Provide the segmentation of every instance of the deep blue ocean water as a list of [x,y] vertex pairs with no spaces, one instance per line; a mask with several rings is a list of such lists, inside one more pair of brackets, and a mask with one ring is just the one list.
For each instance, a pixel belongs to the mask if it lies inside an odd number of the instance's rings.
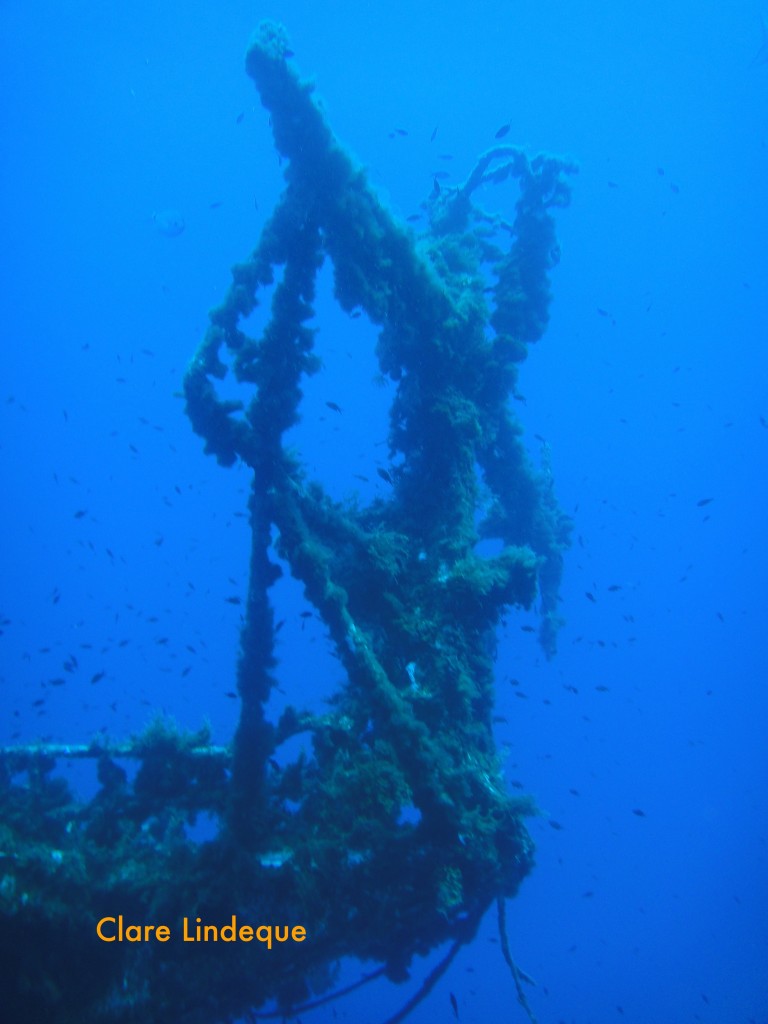
[[[552,323],[521,369],[519,409],[534,460],[547,438],[559,501],[574,520],[574,545],[566,556],[559,655],[547,663],[536,644],[534,613],[508,614],[498,659],[498,734],[510,787],[521,783],[546,813],[530,822],[538,865],[508,910],[512,954],[538,984],[529,996],[540,1023],[768,1022],[768,685],[766,524],[768,520],[768,34],[759,2],[455,2],[116,3],[2,2],[0,145],[2,381],[0,388],[0,466],[3,516],[0,543],[0,742],[86,741],[100,729],[119,738],[139,731],[159,709],[191,729],[209,720],[216,740],[227,743],[238,719],[233,691],[240,615],[247,577],[247,472],[206,458],[178,398],[184,370],[229,282],[230,266],[250,253],[282,187],[266,114],[242,66],[246,43],[262,17],[284,22],[301,72],[313,78],[334,132],[366,169],[381,198],[403,219],[429,194],[436,169],[461,182],[501,125],[510,124],[509,142],[576,160],[572,205],[556,217],[563,258],[553,274]],[[373,385],[375,332],[338,311],[325,267],[316,314],[325,371],[310,381],[296,444],[332,494],[376,494],[390,391]],[[490,920],[411,1020],[452,1021],[451,991],[463,1023],[524,1020]],[[294,581],[276,587],[281,684],[318,707],[339,683],[339,670]],[[411,987],[380,986],[305,1019],[378,1022],[405,1000],[429,967],[416,963]]]

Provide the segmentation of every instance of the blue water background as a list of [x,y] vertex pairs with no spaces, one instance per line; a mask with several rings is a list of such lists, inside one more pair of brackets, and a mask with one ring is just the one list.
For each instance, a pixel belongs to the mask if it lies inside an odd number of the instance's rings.
[[[498,736],[508,780],[534,794],[545,814],[531,822],[539,864],[508,911],[512,953],[539,984],[529,995],[541,1023],[768,1022],[768,898],[766,559],[768,416],[768,63],[759,2],[667,2],[434,2],[114,3],[4,1],[0,7],[1,341],[0,742],[85,741],[100,729],[118,738],[139,731],[159,709],[194,729],[209,720],[216,739],[226,743],[235,727],[234,672],[241,607],[226,598],[245,597],[248,542],[245,469],[219,469],[189,427],[178,392],[184,370],[229,282],[229,267],[249,254],[282,186],[268,121],[242,63],[246,42],[261,17],[285,21],[300,70],[315,79],[331,124],[397,216],[416,212],[438,169],[461,181],[502,124],[511,124],[508,141],[578,160],[572,207],[557,215],[563,262],[553,273],[552,324],[521,370],[519,411],[535,462],[547,438],[560,502],[574,520],[574,547],[566,556],[559,655],[547,664],[536,645],[533,612],[508,614],[498,661]],[[335,308],[326,266],[317,303],[318,347],[327,369],[309,383],[296,445],[332,493],[385,494],[387,388],[374,385],[373,328]],[[523,1019],[489,919],[412,1021],[451,1021],[453,991],[462,1023]],[[304,618],[301,587],[287,579],[277,586],[279,675],[289,699],[319,707],[341,680],[320,624]],[[429,966],[416,963],[411,988],[382,985],[337,1005],[338,1020],[376,1024],[403,1001]],[[511,213],[514,192],[499,190],[487,202]],[[162,232],[169,215],[184,218],[182,233]],[[332,1020],[330,1007],[306,1020]]]

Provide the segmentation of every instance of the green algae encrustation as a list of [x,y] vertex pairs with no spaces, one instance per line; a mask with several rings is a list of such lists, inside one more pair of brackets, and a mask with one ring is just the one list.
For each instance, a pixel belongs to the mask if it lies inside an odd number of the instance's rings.
[[[0,758],[0,949],[12,1020],[47,1018],[101,1024],[138,1020],[203,1024],[234,1019],[273,1001],[288,1015],[332,982],[337,963],[346,956],[380,966],[370,974],[404,980],[414,957],[449,943],[448,954],[395,1020],[404,1017],[475,931],[489,906],[514,895],[533,863],[533,845],[523,822],[534,804],[506,792],[492,729],[495,634],[505,608],[539,603],[540,641],[548,656],[555,652],[559,579],[570,525],[554,499],[551,473],[532,468],[511,405],[520,361],[548,324],[549,273],[559,255],[551,210],[567,205],[569,164],[546,155],[531,160],[513,146],[498,145],[482,155],[463,185],[435,187],[425,203],[428,227],[418,236],[395,220],[328,128],[307,84],[294,71],[284,30],[265,22],[247,52],[247,68],[266,108],[285,169],[285,189],[252,255],[232,269],[233,281],[185,375],[186,410],[205,447],[225,467],[239,460],[252,469],[250,577],[238,668],[241,717],[231,751],[211,747],[208,735],[187,736],[160,722],[131,744],[5,751]],[[377,329],[379,370],[395,384],[389,431],[391,491],[367,504],[334,501],[284,444],[284,434],[299,420],[303,377],[320,371],[311,326],[316,277],[326,256],[333,264],[335,297],[344,311],[362,311]],[[281,573],[276,556],[288,566],[329,633],[347,678],[322,716],[290,705],[274,723],[264,710],[275,682],[274,617],[269,591]],[[95,937],[95,922],[118,915],[142,923],[194,920],[292,921],[306,929],[306,942],[282,946],[257,959],[248,945],[205,944],[203,954],[171,942],[107,946]],[[57,756],[98,757],[100,790],[89,803],[79,802],[51,772]],[[518,190],[512,221],[480,209],[475,194],[481,186],[511,182]],[[269,320],[257,338],[244,327],[265,288],[273,288]],[[205,811],[220,823],[215,839],[195,844],[185,826]],[[274,769],[282,745],[302,733],[312,754]],[[220,382],[229,374],[253,390],[247,406],[220,396]],[[523,1006],[527,1006],[502,928],[502,942]],[[141,767],[132,783],[120,763],[138,757]],[[497,555],[481,556],[478,543],[493,539]]]

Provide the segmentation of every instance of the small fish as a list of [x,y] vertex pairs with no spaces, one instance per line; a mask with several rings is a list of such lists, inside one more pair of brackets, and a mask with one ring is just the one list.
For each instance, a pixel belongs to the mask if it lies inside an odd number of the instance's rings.
[[80,519],[84,517],[87,513],[87,509],[78,509],[74,514],[74,519]]
[[715,499],[711,497],[709,498],[704,498],[697,501],[697,507],[703,507],[711,503]]
[[610,592],[616,592],[622,589],[622,586],[617,584],[612,584],[614,585],[611,585],[606,589]]
[[642,809],[636,808],[632,810],[632,812],[635,816],[642,817],[646,817],[645,813]]
[[152,219],[158,232],[167,237],[176,237],[184,231],[186,226],[184,218],[177,210],[172,209],[168,209],[159,212],[153,213]]
[[404,129],[400,128],[395,128],[394,130],[396,134],[402,137],[403,137],[408,135],[408,131]]
[[438,131],[438,127],[436,126],[433,130],[430,137],[430,142],[433,142],[435,139]]
[[244,118],[245,114],[244,110],[237,116],[236,120],[236,124],[241,124]]
[[326,401],[325,404],[328,408],[340,414],[342,413],[341,407],[336,403],[332,401]]
[[230,699],[237,699],[238,697],[237,693],[233,691],[225,691],[224,696]]
[[435,177],[433,180],[433,195],[441,195],[441,188],[439,180]]
[[593,603],[596,603],[596,599],[594,595],[590,592],[585,592],[585,595],[588,600]]
[[455,1017],[458,1021],[459,1016],[457,1000],[453,992],[450,992],[449,995],[450,1003]]
[[550,819],[548,823],[550,827],[556,830],[563,830],[564,826],[556,820]]
[[511,123],[506,123],[499,128],[496,132],[494,138],[499,139],[504,138],[509,132],[511,127]]
[[92,676],[90,680],[91,684],[95,684],[105,677],[106,674],[104,670],[97,672]]
[[598,685],[596,686],[595,687],[596,691],[601,692],[609,692],[609,687],[605,685]]
[[380,477],[383,480],[391,485],[393,484],[393,480],[391,475],[387,470],[377,466],[377,473]]
[[235,605],[239,605],[243,602],[239,596],[233,595],[235,596],[230,596],[225,598],[225,602]]

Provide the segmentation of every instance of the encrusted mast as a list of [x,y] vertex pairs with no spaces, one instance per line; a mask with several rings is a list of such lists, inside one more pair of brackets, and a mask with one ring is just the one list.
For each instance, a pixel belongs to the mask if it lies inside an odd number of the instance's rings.
[[[288,162],[285,191],[251,259],[233,268],[233,283],[186,375],[188,413],[210,452],[225,466],[240,458],[253,469],[251,585],[239,667],[243,714],[235,756],[248,764],[238,784],[250,789],[243,804],[245,817],[257,815],[256,789],[274,745],[299,726],[282,722],[276,738],[261,712],[271,684],[273,617],[265,593],[280,571],[269,558],[270,527],[278,528],[277,549],[328,627],[350,680],[346,699],[360,703],[358,718],[373,720],[379,737],[395,747],[421,813],[448,828],[458,825],[453,788],[466,786],[463,745],[490,747],[491,663],[488,640],[506,605],[531,605],[538,589],[542,616],[541,640],[547,654],[555,652],[557,590],[569,525],[553,499],[550,476],[531,471],[509,403],[518,362],[546,327],[549,296],[547,273],[559,254],[550,209],[569,201],[562,173],[574,168],[550,157],[528,158],[512,146],[499,146],[483,155],[464,186],[434,189],[428,201],[429,231],[418,243],[379,203],[362,172],[337,143],[312,99],[312,89],[290,69],[284,30],[265,23],[248,53],[247,68],[268,108],[277,149]],[[282,434],[299,419],[302,376],[318,371],[310,320],[316,274],[326,254],[333,262],[336,298],[346,311],[363,310],[380,329],[377,350],[381,371],[398,383],[391,414],[392,497],[361,510],[335,505],[282,446]],[[478,186],[516,179],[520,192],[513,225],[484,213],[472,204]],[[248,337],[240,326],[258,304],[258,289],[274,283],[276,267],[283,268],[267,327],[259,338]],[[255,390],[248,407],[218,398],[214,381],[230,373]],[[479,539],[491,537],[504,544],[497,558],[481,558],[473,552]],[[441,771],[436,742],[444,755],[456,732],[455,764]]]
[[[500,145],[483,155],[463,186],[434,188],[425,205],[428,227],[419,238],[395,221],[328,128],[307,84],[293,71],[284,30],[264,23],[248,51],[247,67],[269,112],[277,150],[286,162],[286,187],[251,257],[233,268],[233,282],[185,376],[186,406],[194,428],[223,466],[240,460],[252,468],[250,580],[237,673],[242,712],[231,756],[199,737],[183,737],[158,727],[132,745],[79,751],[100,758],[100,793],[77,812],[48,776],[58,750],[5,752],[2,800],[17,807],[46,793],[60,828],[53,839],[100,884],[74,887],[86,917],[123,899],[140,921],[168,915],[303,924],[309,936],[301,946],[273,949],[266,961],[238,948],[120,950],[91,977],[92,990],[71,1012],[78,1021],[227,1021],[275,999],[285,1013],[301,1006],[344,955],[375,962],[394,980],[404,979],[413,958],[449,941],[449,954],[395,1020],[400,1020],[430,988],[494,902],[513,895],[532,865],[533,846],[523,821],[534,805],[506,793],[492,732],[495,629],[506,607],[540,605],[542,646],[552,655],[558,625],[557,592],[570,525],[555,503],[550,472],[533,471],[510,403],[520,361],[548,323],[548,272],[559,256],[551,209],[568,204],[567,163]],[[318,270],[327,256],[333,264],[335,295],[344,311],[362,311],[377,328],[379,369],[396,383],[389,433],[391,493],[366,505],[333,501],[283,444],[284,433],[299,420],[303,377],[320,371],[310,321]],[[274,619],[268,591],[280,574],[274,552],[287,564],[326,627],[348,678],[321,717],[290,706],[274,724],[264,710],[274,682]],[[480,210],[474,198],[480,185],[516,182],[518,195],[512,223]],[[217,815],[221,829],[209,843],[194,845],[181,827],[202,809]],[[244,326],[265,287],[273,286],[270,321],[256,338]],[[218,383],[229,374],[252,391],[247,405],[221,398]],[[303,732],[313,753],[288,762],[281,745]],[[136,781],[129,785],[119,759],[141,759]],[[524,1007],[521,976],[502,942]],[[62,985],[62,963],[45,968]],[[63,835],[70,812],[82,825]],[[25,833],[19,821],[15,841],[21,850]],[[12,777],[26,770],[25,787]]]

